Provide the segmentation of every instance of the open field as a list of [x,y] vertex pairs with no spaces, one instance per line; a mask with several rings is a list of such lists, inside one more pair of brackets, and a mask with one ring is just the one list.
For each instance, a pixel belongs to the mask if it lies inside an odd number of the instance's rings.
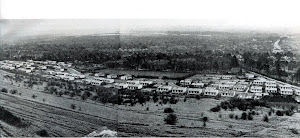
[[126,74],[130,74],[136,76],[147,76],[156,77],[160,78],[166,76],[164,77],[173,78],[181,78],[189,75],[189,73],[180,73],[170,72],[154,71],[142,71],[130,70],[126,70],[110,69],[105,69],[97,71],[100,72],[111,74],[115,74],[119,75]]
[[[6,93],[0,92],[0,105],[12,112],[15,115],[22,118],[26,121],[31,122],[30,126],[25,128],[16,128],[8,125],[0,121],[1,126],[3,127],[1,131],[9,132],[8,136],[34,136],[35,131],[45,129],[52,136],[84,136],[97,129],[106,126],[110,129],[118,132],[118,136],[207,136],[231,137],[238,136],[263,137],[294,137],[298,136],[291,131],[293,129],[299,132],[300,114],[296,113],[292,116],[269,116],[269,123],[263,121],[263,116],[267,114],[270,109],[257,107],[254,111],[260,115],[253,115],[254,120],[230,119],[229,114],[233,114],[241,117],[242,111],[235,109],[234,111],[222,110],[219,112],[208,111],[226,99],[217,100],[212,98],[205,98],[198,100],[190,97],[185,103],[182,97],[177,104],[161,104],[151,102],[153,101],[148,102],[144,105],[138,104],[134,106],[114,105],[109,104],[105,105],[88,100],[84,101],[47,94],[42,92],[43,85],[38,85],[32,88],[28,88],[21,84],[19,84],[3,77],[4,72],[1,72],[0,79],[0,88],[6,87],[9,91],[13,89],[17,90],[17,94]],[[177,125],[168,125],[164,123],[164,118],[168,115],[163,112],[166,107],[170,107],[174,110],[178,120]],[[208,117],[207,127],[203,127],[202,117]],[[70,109],[71,104],[75,105],[77,109]],[[32,98],[32,95],[36,95],[36,98]],[[149,110],[145,110],[148,106]]]

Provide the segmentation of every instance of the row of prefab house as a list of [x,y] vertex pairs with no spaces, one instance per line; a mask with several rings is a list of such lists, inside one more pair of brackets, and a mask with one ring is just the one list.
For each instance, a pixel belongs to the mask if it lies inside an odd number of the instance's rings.
[[300,93],[300,91],[297,89],[293,89],[291,85],[287,84],[278,84],[274,81],[269,81],[263,78],[259,78],[261,79],[254,80],[251,87],[250,91],[252,92],[259,93],[263,92],[263,87],[265,88],[265,92],[268,93],[279,93],[283,95],[294,95],[292,94],[299,95]]

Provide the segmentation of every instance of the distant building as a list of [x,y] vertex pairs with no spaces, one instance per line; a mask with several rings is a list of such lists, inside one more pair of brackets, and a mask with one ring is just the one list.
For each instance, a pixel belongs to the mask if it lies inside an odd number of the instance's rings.
[[192,87],[197,88],[203,88],[204,87],[204,83],[199,82],[197,83],[196,84],[195,82],[191,84]]
[[115,83],[114,86],[116,89],[124,89],[128,88],[128,84],[122,83]]
[[172,93],[175,94],[185,94],[187,92],[187,88],[185,87],[173,87],[172,89]]
[[222,84],[220,85],[219,86],[219,90],[230,90],[233,86],[232,85]]
[[159,86],[157,89],[158,92],[170,92],[172,90],[172,86]]
[[215,96],[220,92],[216,89],[210,88],[206,88],[204,91],[204,95],[209,96]]
[[224,91],[219,93],[221,93],[221,96],[226,97],[234,97],[235,96],[235,92],[233,91]]
[[242,92],[246,90],[248,86],[246,85],[238,84],[234,86],[233,87],[234,92],[235,91]]
[[192,84],[192,80],[190,79],[184,79],[186,80],[181,80],[180,83],[180,85],[184,86],[188,86]]
[[259,86],[265,85],[263,84],[267,81],[265,79],[261,78],[253,81],[253,85],[261,85]]
[[234,77],[231,75],[223,75],[222,74],[221,79],[226,80],[232,79]]
[[145,88],[145,86],[150,86],[148,85],[154,84],[154,82],[149,80],[150,81],[144,80],[143,80],[138,83],[142,84]]
[[188,94],[191,95],[198,95],[202,93],[203,91],[203,89],[195,88],[188,88]]
[[280,89],[279,93],[283,95],[293,95],[293,89],[292,91],[291,85],[285,84],[287,85],[280,85],[279,88]]
[[260,86],[251,86],[250,89],[251,92],[256,93],[262,93],[262,87]]
[[107,75],[107,78],[110,79],[114,79],[118,78],[118,75],[114,74],[111,74]]
[[120,79],[123,80],[132,80],[134,78],[130,75],[123,75],[125,76],[121,76]]
[[132,90],[136,90],[144,88],[143,87],[143,85],[139,84],[128,84],[128,89]]

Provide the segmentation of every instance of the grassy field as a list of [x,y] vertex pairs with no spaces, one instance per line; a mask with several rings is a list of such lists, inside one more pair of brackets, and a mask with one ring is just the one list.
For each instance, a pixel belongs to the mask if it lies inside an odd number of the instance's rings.
[[[0,89],[4,87],[9,90],[17,90],[17,94],[6,93],[0,92],[0,105],[7,109],[15,115],[22,118],[26,121],[32,122],[30,126],[25,128],[16,128],[4,123],[0,121],[1,126],[0,131],[10,132],[9,136],[34,136],[35,132],[44,129],[52,136],[84,136],[97,129],[106,126],[112,130],[118,131],[118,136],[201,136],[206,137],[210,136],[219,137],[234,137],[238,136],[261,137],[297,137],[296,131],[300,131],[300,114],[296,113],[292,116],[277,116],[274,114],[269,117],[269,122],[262,121],[264,117],[271,109],[258,107],[253,110],[260,115],[253,115],[253,120],[231,119],[228,114],[233,114],[241,117],[242,111],[235,109],[234,111],[222,110],[219,112],[211,112],[210,109],[226,99],[217,100],[210,98],[204,98],[199,100],[189,97],[185,103],[182,97],[177,104],[161,104],[151,102],[153,101],[148,102],[144,105],[136,104],[135,106],[115,105],[96,103],[92,101],[83,101],[64,97],[60,97],[41,92],[43,85],[28,88],[21,84],[11,81],[3,76],[4,72],[1,72],[0,79]],[[163,110],[169,106],[174,110],[178,120],[175,125],[169,125],[165,124],[164,119],[167,115]],[[205,127],[203,127],[202,117],[209,117]],[[75,109],[70,108],[71,104],[76,105]],[[38,96],[32,99],[32,95]],[[148,106],[149,110],[145,110]]]

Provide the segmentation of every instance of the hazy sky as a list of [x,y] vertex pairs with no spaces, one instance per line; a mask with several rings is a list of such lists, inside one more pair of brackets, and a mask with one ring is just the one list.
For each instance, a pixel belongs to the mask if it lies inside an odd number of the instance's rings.
[[[28,19],[26,20],[2,20],[0,24],[1,36],[12,37],[20,37],[29,35],[52,34],[73,34],[75,35],[88,34],[114,33],[119,31],[123,32],[127,32],[131,30],[149,30],[162,31],[176,29],[184,30],[184,28],[199,30],[203,29],[222,30],[229,31],[233,29],[238,30],[253,30],[274,32],[295,33],[300,33],[300,20],[299,16],[300,10],[298,0],[25,0],[0,0],[1,11],[0,14],[2,19]],[[27,20],[29,19],[40,19],[38,20]]]

